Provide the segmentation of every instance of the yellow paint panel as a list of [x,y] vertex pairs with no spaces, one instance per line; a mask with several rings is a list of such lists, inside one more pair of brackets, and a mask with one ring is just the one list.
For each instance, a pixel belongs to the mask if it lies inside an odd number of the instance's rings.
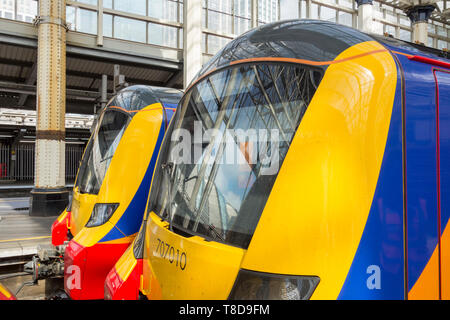
[[[87,218],[83,218],[82,227],[86,224],[90,216],[95,203],[118,203],[120,204],[113,215],[108,222],[101,226],[92,228],[83,228],[81,234],[77,234],[74,240],[81,245],[89,247],[95,244],[105,236],[120,219],[133,198],[143,179],[150,162],[158,137],[160,131],[163,118],[163,111],[159,104],[153,104],[136,113],[129,124],[122,137],[112,159],[98,194],[92,204],[83,211],[83,217],[87,214]],[[79,223],[82,223],[81,218]]]
[[67,215],[67,210],[65,209],[60,215],[57,219],[57,220],[59,223],[65,219]]
[[[178,235],[168,230],[167,223],[163,222],[157,215],[151,212],[146,231],[146,244],[144,254],[144,290],[149,298],[176,299],[227,299],[236,278],[245,250],[211,241],[207,241],[197,236],[186,238]],[[152,291],[160,291],[160,295],[152,295]]]
[[388,133],[397,80],[396,64],[390,54],[385,51],[364,55],[364,53],[384,49],[378,42],[371,41],[358,44],[344,51],[335,60],[339,60],[354,56],[362,56],[329,66],[301,122],[282,166],[245,257],[242,263],[243,268],[257,271],[284,274],[319,276],[321,280],[312,299],[336,299],[346,278],[361,238],[370,209],[378,178]]
[[79,232],[83,229],[85,225],[88,221],[92,212],[94,206],[97,201],[97,195],[87,194],[83,194],[79,192],[78,188],[74,188],[73,192],[72,205],[72,217],[70,220],[70,229],[73,236],[77,236]]
[[120,278],[121,279],[125,282],[128,278],[137,263],[137,261],[134,256],[133,251],[133,244],[131,244],[120,258],[115,265],[115,267],[116,271]]
[[0,284],[0,293],[3,294],[8,300],[11,296],[11,293],[4,287]]

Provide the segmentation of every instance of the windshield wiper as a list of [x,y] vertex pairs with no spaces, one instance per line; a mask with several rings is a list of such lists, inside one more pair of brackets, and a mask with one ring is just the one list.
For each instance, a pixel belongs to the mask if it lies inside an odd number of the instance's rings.
[[219,231],[218,232],[213,224],[209,224],[208,227],[208,229],[213,236],[217,239],[218,238],[223,241],[225,241],[225,238],[221,235]]
[[114,155],[110,156],[101,160],[100,159],[100,163],[101,163],[112,158]]
[[169,230],[173,231],[172,228],[172,217],[173,219],[172,210],[172,197],[171,193],[172,189],[171,176],[174,165],[172,161],[167,163],[163,163],[161,166],[162,172],[163,170],[164,175],[167,175],[168,200],[167,203],[168,208],[165,209],[168,211],[168,219],[165,221],[168,221],[169,225]]

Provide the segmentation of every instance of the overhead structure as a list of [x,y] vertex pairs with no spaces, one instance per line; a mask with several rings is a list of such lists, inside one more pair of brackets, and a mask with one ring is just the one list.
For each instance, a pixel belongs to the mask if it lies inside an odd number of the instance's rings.
[[448,15],[447,10],[442,12],[437,4],[439,0],[389,0],[385,1],[381,0],[380,2],[394,7],[403,10],[411,21],[412,25],[412,41],[420,44],[427,45],[428,41],[428,20],[431,18],[442,20]]
[[358,6],[358,29],[363,32],[370,33],[374,32],[373,27],[373,4],[372,0],[356,0],[356,2]]
[[184,44],[185,50],[183,51],[184,67],[183,81],[185,89],[196,74],[201,68],[203,63],[201,42],[202,43],[202,0],[190,0],[185,3],[183,8],[184,20],[184,30],[183,28]]
[[438,3],[442,1],[436,0],[376,0],[383,4],[391,6],[394,8],[402,10],[406,12],[405,10],[413,6],[420,6],[433,5],[436,9],[431,13],[430,18],[440,21],[445,21],[445,18],[449,16],[448,9],[444,10],[440,10]]
[[411,21],[412,25],[412,32],[413,42],[425,45],[428,41],[428,20],[433,12],[437,9],[439,12],[439,8],[436,4],[437,0],[401,0],[401,6],[404,11],[408,17]]
[[66,0],[41,0],[39,6],[39,15],[36,19],[36,24],[38,28],[37,86],[36,103],[37,115],[36,128],[35,171],[34,188],[31,192],[30,216],[45,216],[58,215],[68,204],[69,193],[65,186],[65,131],[66,87],[66,36],[67,28],[65,20],[66,6]]

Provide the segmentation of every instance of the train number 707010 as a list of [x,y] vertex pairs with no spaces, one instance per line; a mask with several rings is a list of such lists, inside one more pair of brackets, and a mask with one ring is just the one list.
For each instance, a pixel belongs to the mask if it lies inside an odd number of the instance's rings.
[[156,250],[154,254],[164,259],[168,260],[171,264],[173,263],[182,270],[185,270],[187,262],[187,257],[185,252],[180,252],[180,250],[175,248],[171,245],[165,242],[158,238],[157,239],[158,243],[157,244]]

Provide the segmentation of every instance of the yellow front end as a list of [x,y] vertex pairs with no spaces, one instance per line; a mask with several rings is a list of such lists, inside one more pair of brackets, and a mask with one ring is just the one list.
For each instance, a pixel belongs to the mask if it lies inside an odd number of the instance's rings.
[[[89,247],[98,242],[110,232],[113,228],[117,228],[117,223],[134,198],[135,194],[142,182],[146,173],[162,127],[163,112],[161,104],[154,104],[144,108],[135,114],[122,137],[110,164],[98,194],[80,193],[79,188],[75,187],[73,191],[72,210],[72,218],[70,222],[70,230],[76,241],[82,245]],[[120,205],[106,224],[97,227],[85,228],[96,203],[119,203]],[[127,234],[126,230],[117,230],[122,234],[122,238],[135,235],[136,230],[131,234]],[[141,219],[133,219],[134,224],[140,225]],[[129,238],[121,242],[130,242]],[[135,213],[138,215],[143,213]]]
[[83,228],[85,226],[89,219],[95,204],[97,201],[97,195],[80,193],[79,189],[78,187],[74,187],[72,195],[72,202],[71,213],[70,226],[69,224],[70,231],[73,236],[77,235]]
[[[160,102],[134,112],[120,140],[116,141],[117,145],[100,187],[98,194],[81,193],[77,186],[73,191],[72,210],[72,216],[70,220],[70,232],[74,237],[69,243],[65,251],[65,289],[72,299],[104,299],[104,282],[108,273],[134,239],[142,220],[151,179],[155,163],[150,160],[156,158],[164,132],[163,111]],[[109,216],[99,223],[91,224],[95,206],[114,206],[114,210]],[[79,284],[69,282],[74,276],[73,271],[77,269],[81,276]]]
[[228,299],[239,271],[243,269],[271,274],[320,277],[320,281],[312,297],[318,299],[336,299],[347,275],[362,235],[374,194],[386,144],[397,79],[395,62],[389,53],[377,41],[359,43],[342,52],[328,68],[298,128],[271,192],[247,250],[213,241],[208,241],[198,236],[186,237],[170,231],[167,223],[154,213],[150,214],[146,231],[142,290],[150,299]]
[[211,241],[207,241],[201,237],[195,236],[187,238],[171,232],[168,228],[168,222],[162,221],[156,214],[151,213],[147,225],[145,240],[145,247],[143,269],[144,280],[141,290],[150,299],[227,299],[229,293],[237,276],[245,250]]

